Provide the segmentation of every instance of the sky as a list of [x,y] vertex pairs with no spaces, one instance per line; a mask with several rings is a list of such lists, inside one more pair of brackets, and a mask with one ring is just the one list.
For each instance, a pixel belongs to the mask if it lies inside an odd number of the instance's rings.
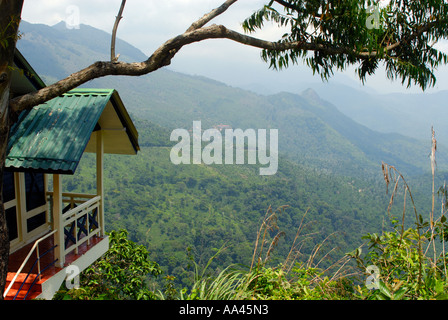
[[[289,88],[305,88],[313,84],[322,82],[318,75],[313,75],[310,69],[304,65],[293,66],[281,71],[270,70],[260,57],[260,50],[232,42],[228,40],[216,39],[186,46],[177,54],[169,68],[176,71],[194,75],[200,75],[232,85],[241,87],[262,86],[268,91],[283,85]],[[128,0],[119,26],[117,36],[143,51],[148,56],[167,40],[182,33],[196,20],[206,13],[219,6],[224,0]],[[80,24],[86,24],[110,33],[111,32],[122,0],[25,0],[21,18],[28,22],[53,25],[65,20],[67,28],[76,27]],[[416,87],[408,89],[399,82],[392,82],[385,77],[384,72],[380,70],[363,85],[355,74],[354,67],[342,72],[337,73],[334,78],[330,79],[328,83],[341,83],[360,89],[381,93],[402,92],[418,93],[422,90]],[[211,22],[242,32],[241,22],[268,1],[266,0],[240,0],[229,8],[225,13]],[[435,87],[427,90],[428,93],[448,89],[448,67],[444,66],[435,74],[438,80]],[[264,30],[254,35],[267,40],[277,40],[284,32],[275,26],[267,25]],[[448,42],[438,44],[443,51],[448,52]]]

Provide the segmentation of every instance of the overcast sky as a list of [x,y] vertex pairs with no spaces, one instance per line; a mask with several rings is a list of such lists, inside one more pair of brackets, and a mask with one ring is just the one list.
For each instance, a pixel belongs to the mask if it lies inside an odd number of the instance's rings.
[[[267,87],[271,83],[299,81],[297,83],[315,83],[321,81],[319,76],[313,76],[310,70],[303,66],[296,66],[280,72],[269,70],[267,65],[260,60],[260,50],[238,44],[227,40],[208,40],[203,42],[184,47],[176,56],[170,67],[173,70],[190,74],[201,75],[233,85],[262,84]],[[221,4],[224,0],[128,0],[124,12],[118,31],[118,37],[130,43],[149,55],[160,45],[168,39],[184,32],[192,22]],[[69,27],[77,23],[86,24],[110,33],[122,0],[25,0],[22,15],[24,21],[53,25],[61,21],[66,21]],[[240,23],[253,12],[267,2],[266,0],[240,0],[225,13],[213,22],[225,25],[230,28],[241,31]],[[406,88],[398,82],[391,83],[380,70],[376,76],[368,79],[366,85],[380,93],[397,92],[405,92]],[[340,81],[358,88],[362,88],[360,81],[354,76],[354,68],[335,77],[333,81]],[[428,91],[448,90],[448,67],[443,67],[437,73],[438,82],[435,88]],[[270,26],[256,35],[268,40],[277,40],[282,31]],[[422,92],[417,88],[409,90],[411,92]],[[448,53],[448,46],[445,42],[443,46]]]

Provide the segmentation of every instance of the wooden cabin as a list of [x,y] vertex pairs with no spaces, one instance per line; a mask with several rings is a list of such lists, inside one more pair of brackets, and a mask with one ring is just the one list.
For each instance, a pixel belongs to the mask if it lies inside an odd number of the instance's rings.
[[[109,248],[108,238],[105,233],[104,216],[105,205],[104,201],[103,172],[104,153],[134,155],[139,151],[137,131],[116,89],[76,89],[20,114],[18,121],[11,129],[7,151],[3,188],[3,195],[10,240],[10,254],[8,278],[4,298],[9,299],[30,299],[34,298],[51,299],[68,275],[67,268],[74,265],[81,272],[103,255]],[[96,194],[78,194],[63,192],[62,183],[64,176],[74,174],[84,152],[96,154]],[[21,54],[17,51],[11,93],[14,96],[34,91],[46,86]]]

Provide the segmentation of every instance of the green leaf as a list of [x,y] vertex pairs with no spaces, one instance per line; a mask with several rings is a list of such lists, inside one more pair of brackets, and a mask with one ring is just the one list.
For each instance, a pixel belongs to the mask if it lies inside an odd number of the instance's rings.
[[381,294],[383,294],[386,298],[391,299],[392,299],[392,295],[390,291],[384,283],[380,280],[379,279],[378,284],[379,290]]
[[436,295],[435,298],[437,300],[448,300],[448,293],[443,293]]
[[402,300],[403,297],[408,290],[407,288],[401,288],[393,294],[393,299],[396,300]]

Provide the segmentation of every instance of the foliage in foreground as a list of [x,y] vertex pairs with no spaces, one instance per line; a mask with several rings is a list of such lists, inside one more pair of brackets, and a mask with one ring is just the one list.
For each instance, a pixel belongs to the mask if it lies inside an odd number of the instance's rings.
[[121,300],[125,299],[132,300],[143,300],[154,299],[155,295],[148,287],[146,280],[148,276],[157,276],[161,274],[161,270],[158,264],[149,260],[149,253],[145,247],[137,244],[127,239],[128,234],[126,230],[114,231],[109,233],[110,248],[101,259],[96,262],[81,274],[80,283],[80,288],[68,290],[64,288],[60,290],[54,299],[96,300]]
[[[383,231],[381,235],[368,233],[364,238],[368,240],[366,244],[368,249],[365,255],[361,247],[348,254],[332,267],[337,271],[327,272],[313,263],[311,257],[306,264],[294,262],[294,266],[283,264],[275,268],[267,267],[261,262],[247,273],[225,270],[214,278],[197,279],[191,293],[185,296],[185,290],[180,294],[180,299],[230,299],[325,300],[444,300],[448,298],[447,258],[445,252],[445,242],[448,238],[448,225],[444,210],[438,219],[432,218],[432,223],[424,221],[423,217],[415,212],[416,216],[415,227],[404,228],[404,208],[402,220],[391,216],[392,229]],[[355,272],[350,272],[349,261],[356,261]],[[405,181],[405,191],[413,199]],[[397,192],[396,187],[392,199]],[[443,202],[446,206],[446,197]]]
[[[392,231],[385,232],[381,235],[375,234],[367,234],[364,238],[368,240],[368,252],[364,256],[360,247],[349,255],[356,260],[359,269],[366,270],[369,281],[368,286],[363,288],[358,285],[357,290],[362,298],[369,299],[384,299],[388,300],[401,299],[448,299],[448,287],[446,245],[448,230],[448,225],[446,217],[447,193],[446,187],[442,187],[438,192],[442,197],[441,215],[436,219],[434,209],[435,193],[433,192],[433,204],[429,216],[429,221],[425,221],[422,215],[417,212],[410,189],[402,174],[393,167],[383,164],[383,172],[387,185],[391,184],[394,186],[389,207],[389,214],[395,198],[400,192],[398,187],[401,180],[404,187],[402,193],[404,199],[403,209],[401,217],[395,217],[391,214]],[[406,197],[410,199],[411,204],[410,209],[414,215],[414,227],[405,228],[406,212]]]

